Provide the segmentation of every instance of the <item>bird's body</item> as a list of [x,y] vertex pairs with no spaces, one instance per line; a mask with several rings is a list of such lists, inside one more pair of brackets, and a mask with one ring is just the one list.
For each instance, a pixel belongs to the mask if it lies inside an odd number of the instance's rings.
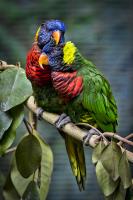
[[[98,70],[94,64],[87,60],[82,57],[78,50],[73,43],[67,42],[63,48],[63,54],[58,52],[58,47],[55,47],[52,52],[48,53],[49,65],[51,69],[51,78],[53,86],[58,95],[60,104],[54,104],[58,110],[57,113],[59,113],[59,109],[61,108],[61,112],[65,112],[71,118],[73,122],[78,123],[88,123],[96,127],[104,132],[107,131],[116,132],[117,120],[117,108],[115,100],[112,94],[111,88],[109,82],[105,78],[103,74]],[[71,138],[66,136],[65,140],[66,144],[66,147],[72,168],[74,174],[77,180],[80,189],[84,189],[84,182],[86,175],[85,161],[83,147],[82,143]],[[59,62],[61,58],[61,62]]]
[[[44,111],[53,112],[57,113],[58,114],[62,114],[63,112],[67,112],[67,102],[59,96],[57,91],[55,89],[52,84],[51,73],[50,67],[48,65],[44,67],[40,64],[42,60],[43,56],[41,57],[44,51],[47,52],[52,51],[53,45],[53,40],[50,40],[53,31],[57,31],[58,29],[63,32],[61,38],[59,42],[60,44],[63,42],[64,32],[63,33],[64,28],[62,24],[60,24],[60,22],[56,20],[55,25],[55,30],[53,27],[53,20],[51,25],[49,21],[46,29],[46,24],[43,25],[42,29],[39,28],[39,31],[37,32],[36,39],[38,42],[33,44],[33,46],[29,52],[27,56],[26,69],[27,78],[31,81],[34,93],[35,98],[37,102],[38,106],[44,109]],[[82,142],[78,141],[77,141],[69,136],[63,134],[64,136],[67,151],[70,162],[71,167],[74,175],[75,176],[80,190],[84,189],[84,183],[86,175],[86,170],[84,153],[83,146]],[[45,34],[48,29],[49,26],[50,28],[50,33]]]
[[[59,104],[60,100],[55,90],[52,85],[51,76],[51,71],[49,66],[45,66],[45,68],[41,67],[40,68],[39,59],[42,53],[43,49],[47,50],[47,46],[48,48],[51,44],[51,40],[52,31],[48,32],[49,31],[45,32],[46,25],[47,23],[41,25],[45,27],[45,28],[39,29],[36,34],[35,38],[35,42],[33,43],[32,47],[27,54],[26,65],[26,72],[27,78],[31,81],[35,98],[38,104],[38,106],[42,107],[45,111],[54,112],[58,111],[59,109],[59,107],[53,106]],[[56,23],[58,22],[61,29],[61,31],[64,25],[62,25],[62,28],[58,20],[55,20],[55,26],[58,28]],[[49,25],[52,30],[50,21],[51,22],[53,23],[53,20],[49,21],[48,22],[48,27]],[[39,30],[41,31],[39,34]]]
[[65,112],[71,117],[72,121],[77,122],[75,123],[82,122],[89,123],[96,126],[98,128],[103,132],[108,131],[116,132],[117,120],[117,108],[116,103],[112,94],[111,88],[108,82],[103,75],[95,66],[92,62],[89,61],[82,57],[77,48],[71,42],[67,42],[63,49],[63,62],[62,66],[52,64],[52,70],[51,74],[53,85],[58,94],[63,101],[63,98],[66,103]]
[[[35,98],[39,106],[46,110],[47,111],[51,112],[55,112],[57,111],[56,107],[50,105],[58,104],[56,103],[59,102],[59,99],[57,93],[53,87],[52,86],[51,77],[51,73],[50,68],[45,66],[45,69],[43,69],[39,66],[39,62],[38,61],[41,54],[41,51],[37,44],[38,43],[34,43],[32,47],[28,53],[27,56],[26,68],[26,72],[27,78],[31,81]],[[55,104],[54,102],[55,100],[56,102]]]

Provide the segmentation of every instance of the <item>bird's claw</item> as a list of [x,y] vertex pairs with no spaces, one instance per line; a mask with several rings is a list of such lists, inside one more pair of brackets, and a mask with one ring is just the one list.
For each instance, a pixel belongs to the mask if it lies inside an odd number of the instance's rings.
[[68,123],[72,122],[71,121],[70,117],[68,116],[64,113],[62,113],[56,121],[55,124],[56,128],[60,129],[61,128]]
[[94,129],[90,129],[89,132],[88,130],[86,134],[83,138],[83,144],[86,146],[88,146],[88,144],[90,140],[93,135],[98,135],[99,137],[98,131],[97,133]]
[[42,115],[44,111],[40,106],[38,109],[37,107],[36,113],[37,119],[40,120],[42,119]]

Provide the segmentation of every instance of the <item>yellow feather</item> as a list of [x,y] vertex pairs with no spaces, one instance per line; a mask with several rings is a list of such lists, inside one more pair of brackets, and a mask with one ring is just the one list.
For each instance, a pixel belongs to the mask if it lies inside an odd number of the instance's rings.
[[75,48],[74,44],[70,41],[66,43],[63,49],[63,55],[64,53],[63,59],[64,63],[68,64],[72,64],[75,58],[76,46]]
[[39,27],[35,35],[35,41],[39,40],[38,39],[39,32],[41,27]]

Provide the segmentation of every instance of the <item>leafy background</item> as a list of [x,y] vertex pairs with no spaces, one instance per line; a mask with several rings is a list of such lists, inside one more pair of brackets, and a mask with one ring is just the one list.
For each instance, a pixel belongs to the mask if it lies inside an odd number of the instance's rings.
[[[0,58],[10,63],[15,63],[20,61],[22,66],[25,66],[25,62],[26,54],[33,41],[34,35],[39,24],[48,19],[60,19],[64,21],[67,26],[66,40],[72,40],[78,47],[84,56],[93,61],[106,76],[110,82],[118,105],[119,113],[119,124],[118,131],[124,135],[133,131],[133,103],[132,99],[133,71],[133,48],[132,44],[133,34],[133,26],[132,13],[133,5],[131,0],[105,0],[101,1],[95,0],[75,0],[71,1],[63,0],[42,0],[38,1],[34,0],[0,0]],[[92,164],[91,163],[91,149],[86,148],[87,171],[88,175],[86,191],[82,193],[79,192],[71,171],[65,149],[63,140],[54,128],[46,123],[39,122],[39,129],[41,133],[47,140],[51,146],[54,154],[54,171],[51,186],[47,200],[68,200],[68,195],[70,200],[81,200],[89,199],[102,200],[103,197],[96,182],[95,172]],[[10,155],[0,159],[0,187],[1,189],[9,169]],[[17,137],[15,142],[19,141],[21,135],[26,132],[25,128],[22,124],[18,131]],[[0,200],[2,199],[1,192],[0,193]]]

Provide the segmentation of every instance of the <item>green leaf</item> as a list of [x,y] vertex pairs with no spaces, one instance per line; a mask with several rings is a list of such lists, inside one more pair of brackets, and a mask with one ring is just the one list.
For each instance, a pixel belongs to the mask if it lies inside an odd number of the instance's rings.
[[12,118],[9,113],[3,112],[0,111],[0,139],[1,139],[4,133],[10,126],[12,122]]
[[10,113],[13,119],[13,120],[10,127],[9,128],[4,134],[1,140],[0,141],[0,155],[3,155],[7,149],[11,146],[15,138],[16,134],[16,130],[20,124],[22,122],[24,113],[23,112],[23,107],[24,106],[20,105],[16,107],[11,110]]
[[32,182],[30,182],[23,196],[23,200],[40,200],[39,193],[39,189],[37,185],[37,182],[36,184],[33,180]]
[[121,149],[120,148],[117,144],[116,142],[112,141],[111,142],[103,151],[101,155],[101,161],[103,165],[106,170],[110,175],[114,181],[118,179],[119,178],[119,174],[118,167],[120,159],[122,155]]
[[103,166],[101,162],[102,161],[98,161],[98,163],[96,165],[96,174],[98,182],[99,185],[103,192],[105,196],[109,196],[110,195],[114,192],[117,187],[119,183],[119,181],[118,180],[114,182],[111,178],[107,171],[106,170]]
[[123,187],[121,187],[121,184],[114,194],[112,199],[117,200],[125,200],[126,190],[125,191]]
[[12,183],[10,176],[10,174],[9,174],[6,181],[5,185],[3,189],[3,195],[5,200],[20,200],[20,197],[17,192]]
[[1,92],[0,99],[0,110],[2,111],[6,111],[24,102],[32,93],[32,89],[31,85],[29,81],[26,77],[24,69],[20,68],[14,68],[8,69],[0,73],[0,94]]
[[35,172],[35,171],[40,165],[41,160],[42,156],[42,150],[40,144],[37,139],[34,135],[30,135],[26,136],[22,139],[17,148],[16,151],[15,156],[16,154],[16,159],[17,167],[21,175],[25,178],[29,177],[29,176]]
[[126,155],[126,151],[124,151],[120,160],[119,165],[119,172],[124,188],[125,189],[126,189],[130,187],[132,183],[132,180],[131,173],[128,161]]
[[100,158],[102,152],[105,147],[104,143],[101,141],[100,141],[93,150],[92,156],[92,160],[93,164],[96,164]]
[[106,198],[106,200],[125,200],[126,192],[126,190],[124,190],[123,186],[121,182],[121,180],[118,186],[113,194]]
[[33,178],[33,174],[29,177],[27,179],[23,177],[22,177],[17,168],[16,163],[15,155],[13,155],[11,170],[10,175],[11,173],[10,177],[11,175],[11,180],[16,190],[21,197],[24,193],[29,183],[31,182]]
[[49,190],[49,186],[51,181],[51,179],[53,168],[53,154],[51,149],[49,145],[40,137],[36,131],[34,131],[37,138],[40,143],[42,150],[42,156],[40,172],[40,200],[45,200],[47,196]]

